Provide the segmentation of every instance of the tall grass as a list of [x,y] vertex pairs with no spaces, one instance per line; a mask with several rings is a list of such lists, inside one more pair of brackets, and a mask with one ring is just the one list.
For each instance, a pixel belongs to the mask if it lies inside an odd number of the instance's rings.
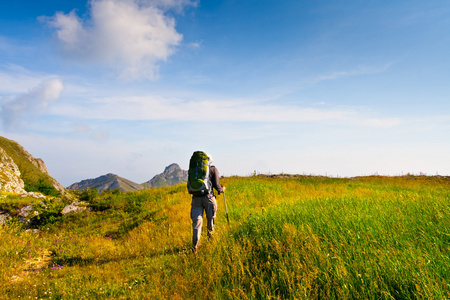
[[226,194],[231,226],[227,225],[222,195],[217,198],[219,209],[216,234],[209,241],[204,233],[199,251],[193,255],[189,250],[191,237],[190,198],[184,185],[126,193],[105,193],[93,201],[101,210],[62,217],[55,222],[39,225],[39,232],[26,231],[18,224],[11,224],[0,229],[1,290],[0,298],[104,299],[391,299],[448,299],[450,295],[450,180],[440,177],[368,177],[344,179],[302,176],[291,178],[273,178],[266,176],[224,178],[221,183],[227,186]]

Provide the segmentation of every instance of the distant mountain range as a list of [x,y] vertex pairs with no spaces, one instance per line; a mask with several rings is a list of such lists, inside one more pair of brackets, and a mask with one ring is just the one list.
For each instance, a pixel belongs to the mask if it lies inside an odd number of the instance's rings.
[[[37,192],[51,196],[65,196],[69,198],[73,197],[64,187],[49,174],[43,160],[39,158],[35,158],[18,143],[1,136],[0,137],[0,192],[4,192],[22,194],[26,194],[32,192]],[[187,182],[188,171],[182,170],[179,165],[174,163],[166,167],[163,173],[157,175],[147,182],[140,184],[131,181],[114,174],[107,174],[94,179],[87,179],[70,185],[67,189],[72,190],[84,190],[88,188],[94,189],[95,188],[99,191],[119,189],[122,191],[134,191],[153,187],[170,186]]]
[[87,179],[73,184],[66,188],[69,190],[78,190],[82,191],[88,188],[92,189],[96,189],[100,192],[107,190],[121,189],[121,191],[130,191],[139,190],[143,189],[143,186],[126,179],[114,174],[110,173],[109,174],[103,175],[94,179]]
[[73,184],[66,188],[69,190],[86,190],[87,188],[96,189],[100,192],[107,190],[111,190],[118,189],[125,192],[139,190],[147,188],[155,187],[170,186],[187,182],[188,175],[188,171],[182,170],[178,164],[173,163],[165,168],[164,172],[155,176],[145,183],[139,184],[119,176],[111,173],[92,179],[87,179]]

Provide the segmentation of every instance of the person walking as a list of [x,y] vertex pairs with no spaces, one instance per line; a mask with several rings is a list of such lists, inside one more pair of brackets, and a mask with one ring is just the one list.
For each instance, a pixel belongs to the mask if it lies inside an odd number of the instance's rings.
[[[210,239],[215,229],[215,220],[217,209],[217,205],[213,189],[216,189],[219,195],[225,191],[225,187],[221,186],[220,181],[219,172],[217,168],[212,164],[213,160],[211,156],[201,151],[196,151],[191,158],[188,179],[188,190],[192,195],[191,210],[190,214],[191,214],[193,233],[192,238],[192,250],[195,254],[198,248],[200,240],[203,222],[203,213],[206,212],[207,226],[207,235]],[[202,187],[198,187],[200,181],[202,181]]]

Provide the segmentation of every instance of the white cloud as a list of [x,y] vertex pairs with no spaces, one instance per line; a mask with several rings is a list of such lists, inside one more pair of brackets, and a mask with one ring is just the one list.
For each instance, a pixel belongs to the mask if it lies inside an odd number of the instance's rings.
[[342,107],[332,108],[326,105],[311,107],[304,107],[292,105],[281,105],[272,101],[263,103],[246,99],[230,99],[186,100],[178,98],[167,98],[155,96],[132,96],[128,97],[106,97],[91,99],[86,102],[60,102],[52,106],[49,113],[55,116],[60,116],[66,118],[74,118],[80,120],[96,120],[149,121],[199,122],[199,115],[203,122],[245,122],[274,123],[325,122],[330,121],[349,125],[385,129],[396,127],[402,124],[402,119],[393,117],[377,117],[370,113],[350,107]]
[[62,104],[53,107],[51,112],[56,115],[67,116],[89,119],[126,120],[165,120],[188,121],[198,121],[198,116],[202,116],[202,120],[207,121],[234,121],[257,122],[292,122],[334,120],[345,119],[354,113],[352,110],[331,110],[311,108],[305,108],[293,106],[286,106],[271,104],[269,105],[246,101],[202,100],[204,101],[188,101],[176,99],[168,99],[157,97],[130,97],[126,98],[114,97],[112,98],[106,98],[96,99],[91,102],[89,106],[81,105],[76,106],[72,104]]
[[2,101],[0,114],[5,128],[11,129],[20,123],[21,119],[28,118],[45,113],[49,105],[60,97],[60,95],[64,88],[62,81],[59,79],[51,79],[43,82],[39,86],[35,87],[26,93],[20,94],[14,97],[3,97]]
[[91,0],[90,5],[90,20],[81,20],[74,11],[67,14],[59,12],[53,18],[47,19],[50,25],[56,28],[58,40],[66,54],[73,59],[81,61],[87,61],[104,65],[117,69],[122,77],[126,79],[148,78],[153,80],[158,74],[158,62],[164,61],[175,51],[175,47],[182,41],[182,35],[175,30],[175,20],[164,12],[169,7],[181,7],[191,2],[182,0],[162,1],[112,0]]

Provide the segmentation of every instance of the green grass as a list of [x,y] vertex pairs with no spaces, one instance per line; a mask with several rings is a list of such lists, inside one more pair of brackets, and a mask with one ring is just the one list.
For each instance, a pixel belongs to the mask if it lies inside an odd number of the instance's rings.
[[[366,177],[347,179],[301,176],[290,178],[273,178],[266,176],[224,178],[221,183],[227,187],[226,195],[231,225],[226,224],[223,196],[218,197],[217,231],[211,241],[203,234],[199,251],[194,255],[189,250],[191,237],[190,198],[184,185],[125,193],[113,192],[103,193],[91,201],[98,210],[65,216],[58,216],[46,223],[38,224],[39,233],[24,230],[20,224],[12,223],[0,229],[0,270],[0,288],[5,299],[29,298],[58,299],[328,299],[449,299],[450,293],[450,179],[442,177],[411,176],[399,177]],[[8,197],[1,198],[0,205],[7,206]]]

